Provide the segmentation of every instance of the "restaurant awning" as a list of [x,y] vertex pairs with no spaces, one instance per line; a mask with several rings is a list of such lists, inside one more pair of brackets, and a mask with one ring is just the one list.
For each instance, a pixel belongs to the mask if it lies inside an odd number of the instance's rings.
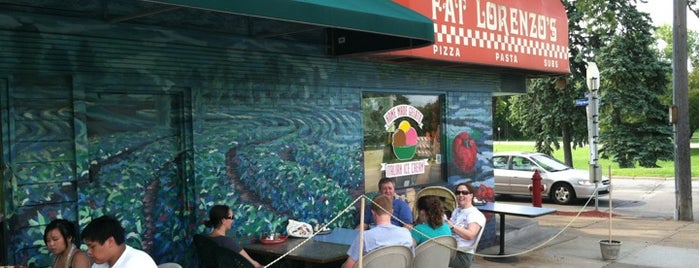
[[343,55],[370,52],[389,51],[403,49],[423,47],[434,43],[433,21],[414,11],[388,0],[260,0],[248,1],[226,0],[141,0],[147,2],[246,16],[310,25],[327,28],[328,53],[334,55]]

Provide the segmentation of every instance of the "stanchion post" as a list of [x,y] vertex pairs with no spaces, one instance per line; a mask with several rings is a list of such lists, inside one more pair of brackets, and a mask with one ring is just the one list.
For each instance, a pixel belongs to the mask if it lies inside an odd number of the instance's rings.
[[365,203],[365,198],[367,197],[362,197],[361,201],[360,202],[360,222],[359,226],[361,226],[359,232],[359,255],[358,266],[356,267],[363,267],[363,263],[364,237],[364,225]]

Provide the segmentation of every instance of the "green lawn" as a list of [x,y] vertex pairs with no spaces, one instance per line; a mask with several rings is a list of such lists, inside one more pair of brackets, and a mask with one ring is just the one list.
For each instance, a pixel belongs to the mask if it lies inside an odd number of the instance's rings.
[[[610,167],[611,169],[611,176],[655,177],[674,177],[674,161],[658,161],[659,168],[643,168],[639,167],[623,169],[609,159],[600,159],[599,163],[602,169],[603,174],[610,175]],[[522,143],[512,142],[495,142],[493,152],[520,151],[535,151],[534,145],[527,145]],[[573,164],[575,168],[588,170],[589,166],[589,147],[581,147],[573,150]],[[691,151],[691,169],[692,177],[699,177],[699,148],[693,148]],[[554,157],[563,162],[563,149],[553,152]]]

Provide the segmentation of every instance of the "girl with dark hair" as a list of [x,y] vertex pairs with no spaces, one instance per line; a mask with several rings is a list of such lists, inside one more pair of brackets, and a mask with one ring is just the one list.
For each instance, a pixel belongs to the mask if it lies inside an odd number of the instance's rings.
[[78,241],[77,232],[75,226],[72,222],[62,219],[56,219],[48,224],[44,233],[44,241],[50,251],[54,256],[51,267],[54,268],[87,268],[91,266],[91,261],[87,254],[79,249],[77,246]]
[[209,219],[204,222],[205,226],[213,229],[211,233],[208,236],[220,246],[230,249],[237,252],[251,263],[255,268],[264,267],[248,255],[246,251],[239,245],[233,237],[226,236],[226,232],[231,229],[234,220],[234,216],[230,207],[223,205],[214,205],[209,212]]
[[448,225],[443,222],[445,217],[443,205],[440,198],[437,196],[426,196],[419,199],[417,204],[418,210],[418,216],[421,223],[417,225],[411,230],[411,234],[414,240],[414,244],[417,245],[422,243],[432,238],[442,236],[448,236],[452,235],[451,230]]

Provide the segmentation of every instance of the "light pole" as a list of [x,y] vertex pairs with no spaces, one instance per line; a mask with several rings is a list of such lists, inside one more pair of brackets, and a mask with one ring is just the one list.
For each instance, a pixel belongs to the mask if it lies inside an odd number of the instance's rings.
[[[598,95],[600,80],[599,70],[594,62],[589,62],[587,68],[586,77],[587,85],[589,90],[587,110],[588,120],[588,135],[590,147],[589,174],[590,181],[594,182],[597,189],[601,176],[601,171],[598,162],[598,151],[597,147],[599,139],[599,120]],[[595,209],[598,210],[598,191],[595,189]]]

